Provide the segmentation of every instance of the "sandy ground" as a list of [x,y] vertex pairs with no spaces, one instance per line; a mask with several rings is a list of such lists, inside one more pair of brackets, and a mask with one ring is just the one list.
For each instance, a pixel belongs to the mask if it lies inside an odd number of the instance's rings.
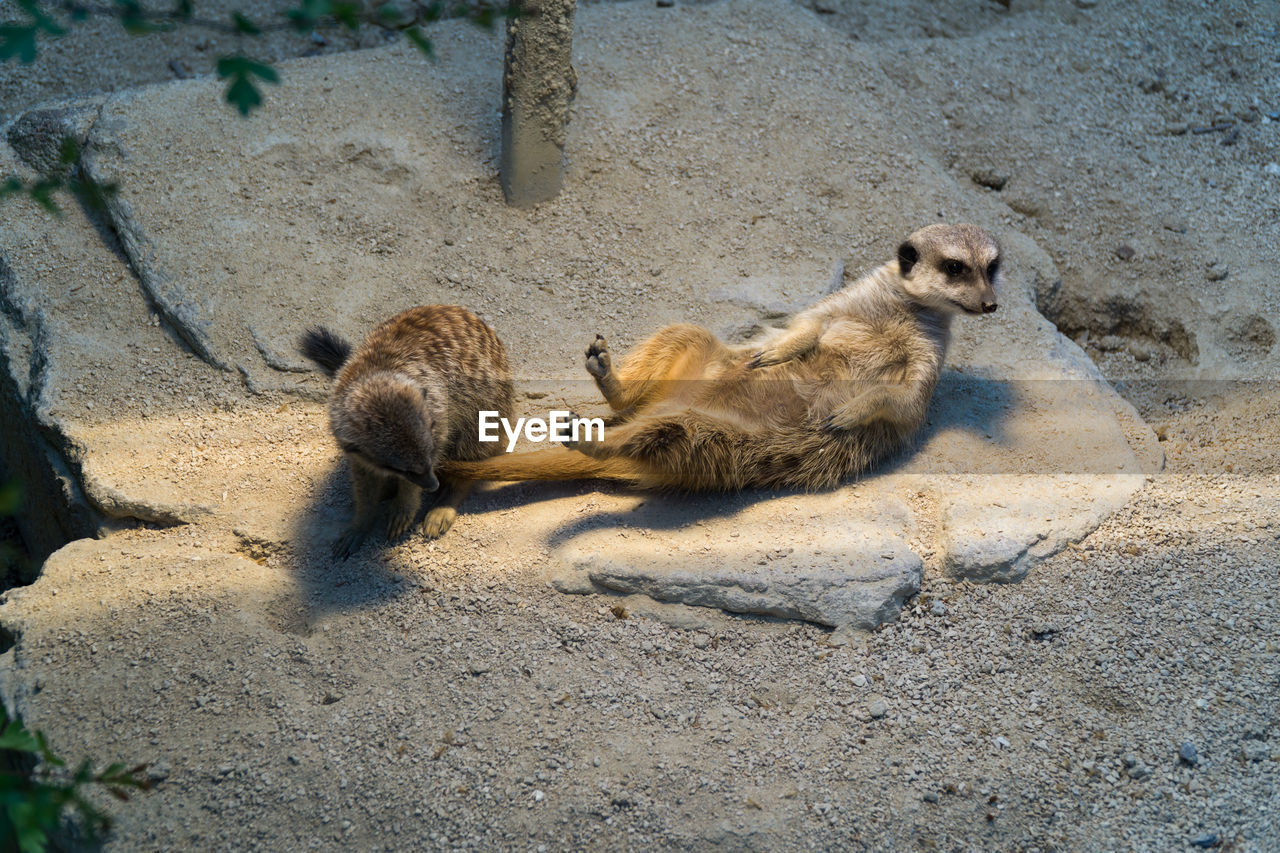
[[[820,19],[874,50],[882,68],[926,106],[906,113],[903,132],[928,143],[954,171],[1001,194],[1018,226],[1052,254],[1063,281],[1043,283],[1041,308],[1085,346],[1161,437],[1168,465],[1139,496],[1082,544],[1041,565],[1021,584],[996,587],[949,583],[927,565],[923,592],[901,620],[855,644],[835,647],[817,626],[666,612],[647,604],[561,596],[544,587],[536,554],[475,575],[493,539],[454,539],[447,566],[392,548],[387,585],[411,588],[421,602],[380,624],[377,611],[313,621],[309,643],[246,646],[294,669],[269,685],[244,680],[241,704],[260,709],[261,732],[235,732],[214,702],[201,723],[229,746],[218,752],[193,736],[191,753],[149,754],[167,734],[149,730],[145,711],[115,719],[116,729],[54,745],[62,752],[154,760],[190,798],[158,793],[118,807],[120,849],[359,847],[507,848],[1110,849],[1278,849],[1280,489],[1274,335],[1279,178],[1266,170],[1278,157],[1279,6],[1274,3],[1108,3],[841,3],[815,3]],[[9,116],[45,98],[171,78],[170,58],[199,73],[225,45],[177,33],[135,40],[92,31],[60,43],[35,67],[2,70],[0,112]],[[150,690],[181,695],[203,710],[204,684],[239,682],[235,661],[180,658]],[[387,709],[369,689],[384,650],[419,661],[417,707]],[[107,651],[72,621],[36,651],[53,670]],[[123,686],[95,682],[55,697],[71,718]],[[146,629],[160,633],[191,615],[178,597],[146,612]],[[323,714],[350,722],[349,743],[315,743],[314,720]],[[153,532],[136,530],[119,541],[144,570]],[[279,58],[319,47],[290,37],[271,42],[263,54]],[[282,556],[255,552],[250,542],[238,573]],[[371,642],[343,644],[342,627],[356,625]],[[271,709],[294,701],[307,710],[276,720]],[[248,614],[277,626],[290,625],[291,613]],[[406,780],[421,806],[403,807]],[[587,488],[567,497],[592,502]]]

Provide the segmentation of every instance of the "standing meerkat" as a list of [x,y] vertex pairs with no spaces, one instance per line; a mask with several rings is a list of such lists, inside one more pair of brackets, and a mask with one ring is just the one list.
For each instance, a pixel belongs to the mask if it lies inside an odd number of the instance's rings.
[[494,410],[509,418],[512,406],[512,378],[505,350],[494,331],[472,312],[458,306],[434,305],[411,308],[378,324],[354,352],[348,343],[325,328],[310,328],[299,341],[300,352],[336,379],[328,405],[331,429],[349,463],[355,507],[353,523],[333,545],[333,555],[345,559],[359,547],[373,527],[381,501],[392,499],[387,536],[392,539],[407,531],[421,503],[423,491],[439,492],[422,525],[428,538],[438,538],[450,528],[471,485],[470,479],[445,472],[436,477],[442,460],[481,460],[501,450],[498,444],[479,441],[479,410]]
[[912,233],[899,247],[896,258],[796,315],[788,326],[761,344],[730,347],[705,328],[686,324],[665,327],[626,356],[615,370],[605,340],[599,335],[587,351],[586,368],[618,418],[603,440],[471,462],[447,462],[442,469],[450,475],[485,480],[510,480],[604,478],[651,487],[690,490],[733,490],[749,487],[816,489],[832,487],[904,445],[922,423],[949,345],[951,319],[958,314],[994,313],[1001,249],[992,234],[974,225],[933,225]]

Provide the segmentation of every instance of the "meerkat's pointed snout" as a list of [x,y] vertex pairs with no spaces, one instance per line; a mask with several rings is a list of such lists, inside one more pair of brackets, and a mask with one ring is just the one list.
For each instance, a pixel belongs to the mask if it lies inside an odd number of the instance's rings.
[[984,302],[982,305],[982,312],[988,314],[998,311],[998,304],[994,302]]

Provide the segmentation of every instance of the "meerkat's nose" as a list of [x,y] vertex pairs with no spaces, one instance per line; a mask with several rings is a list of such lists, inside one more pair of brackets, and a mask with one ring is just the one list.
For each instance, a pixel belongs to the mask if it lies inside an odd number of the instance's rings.
[[982,302],[982,308],[983,312],[988,314],[993,313],[998,309],[998,304],[994,302]]

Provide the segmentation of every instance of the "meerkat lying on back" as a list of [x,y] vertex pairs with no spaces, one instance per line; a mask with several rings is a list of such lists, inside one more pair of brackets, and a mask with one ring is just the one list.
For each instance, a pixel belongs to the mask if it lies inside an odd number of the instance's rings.
[[440,491],[422,526],[429,538],[441,537],[451,526],[470,487],[470,479],[436,471],[443,459],[478,460],[499,452],[499,444],[479,442],[479,410],[495,410],[509,418],[512,404],[512,380],[505,349],[493,330],[472,312],[457,306],[435,305],[412,308],[377,325],[354,353],[348,343],[324,328],[309,329],[299,341],[300,352],[336,379],[329,403],[330,428],[349,461],[356,514],[348,530],[334,544],[333,553],[344,560],[360,546],[375,522],[380,501],[392,499],[387,536],[395,538],[407,530],[420,506],[423,491]]
[[785,330],[760,346],[728,347],[706,329],[691,325],[668,326],[638,346],[615,370],[604,339],[598,336],[587,352],[586,368],[619,419],[602,440],[472,462],[446,462],[442,469],[453,476],[490,480],[607,478],[646,486],[698,490],[729,490],[747,487],[825,488],[837,484],[902,446],[922,423],[948,347],[952,316],[995,312],[1001,248],[990,233],[973,225],[933,225],[913,233],[898,249],[897,258],[797,315]]

